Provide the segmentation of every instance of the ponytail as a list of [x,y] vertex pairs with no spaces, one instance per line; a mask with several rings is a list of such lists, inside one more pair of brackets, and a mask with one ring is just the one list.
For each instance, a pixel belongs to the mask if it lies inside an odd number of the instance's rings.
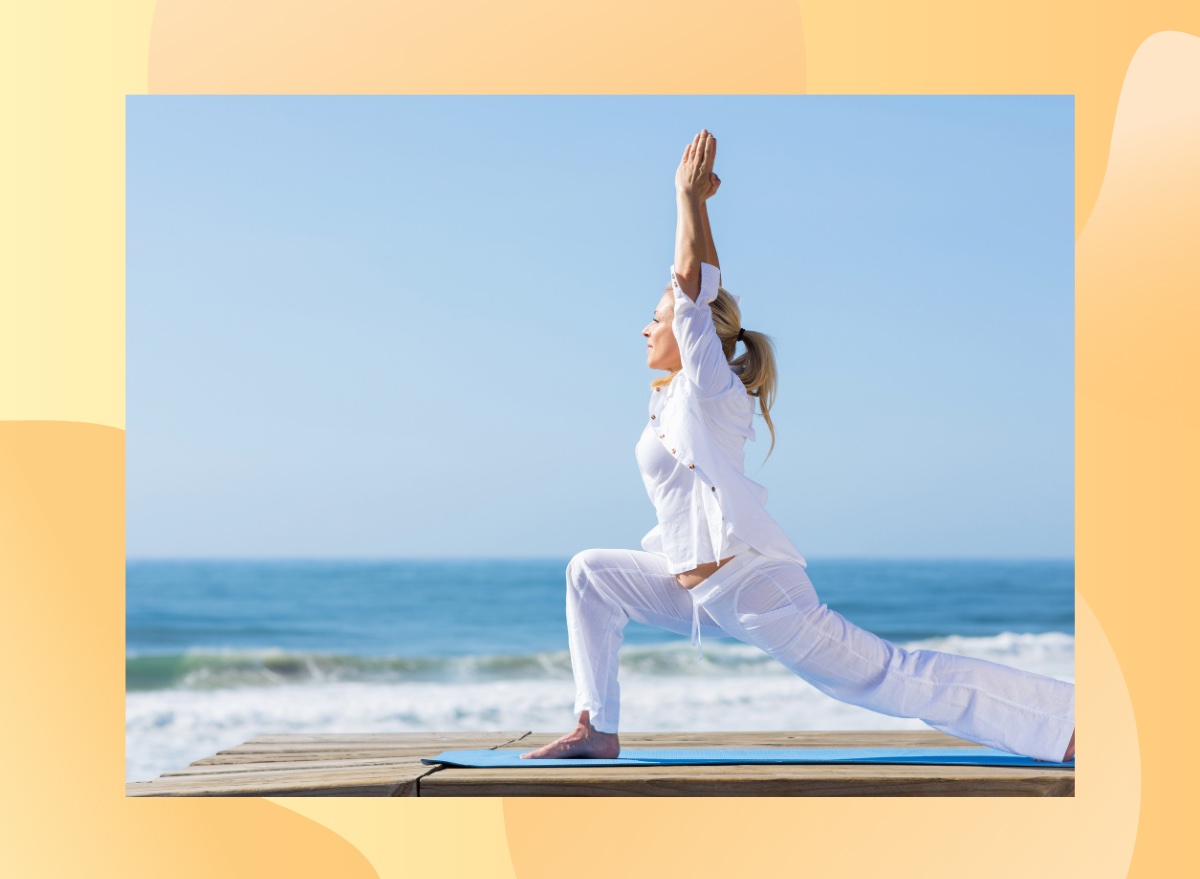
[[771,435],[771,445],[766,458],[769,458],[775,444],[776,435],[770,414],[770,410],[774,403],[777,389],[777,370],[773,343],[769,336],[760,332],[741,329],[741,335],[746,351],[729,362],[739,375],[749,395],[757,398],[762,415]]

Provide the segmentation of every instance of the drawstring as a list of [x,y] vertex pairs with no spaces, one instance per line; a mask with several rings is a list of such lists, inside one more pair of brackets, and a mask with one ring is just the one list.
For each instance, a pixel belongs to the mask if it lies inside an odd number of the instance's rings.
[[[722,576],[727,579],[730,575],[728,566],[733,564],[737,568],[742,568],[747,564],[752,564],[754,559],[763,555],[752,548],[746,547],[739,553],[740,559],[723,564],[718,560],[718,570],[702,583],[688,590],[692,601],[693,614],[692,643],[697,646],[699,660],[703,658],[700,617],[700,605],[696,597],[696,592],[702,590],[706,600],[715,592],[728,588],[728,584],[719,584],[710,578]],[[718,544],[723,545],[723,541],[719,540]]]
[[[702,641],[700,632],[699,607],[693,592],[692,596],[693,618],[692,643],[697,646],[698,652],[698,658],[702,659]],[[724,534],[718,534],[718,546],[717,559],[718,571],[721,567],[720,554],[724,547]]]

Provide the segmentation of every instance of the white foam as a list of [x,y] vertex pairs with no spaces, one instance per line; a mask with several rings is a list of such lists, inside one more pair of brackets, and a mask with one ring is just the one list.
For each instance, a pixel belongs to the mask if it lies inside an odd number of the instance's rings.
[[[302,686],[148,691],[127,693],[127,781],[149,779],[262,734],[504,730],[565,731],[573,725],[574,686],[567,675],[557,668],[544,680],[383,683],[352,682],[311,684]],[[776,663],[759,661],[765,655],[751,647],[724,639],[705,645],[705,662],[694,665],[698,673],[665,675],[644,670],[645,647],[631,652],[632,663],[622,662],[622,731],[816,730],[825,729],[926,729],[920,720],[891,717],[833,700]],[[951,637],[906,643],[904,647],[936,649],[990,660],[1073,682],[1074,638],[1067,634],[1003,634],[986,638]],[[662,645],[662,651],[690,650],[690,644]]]

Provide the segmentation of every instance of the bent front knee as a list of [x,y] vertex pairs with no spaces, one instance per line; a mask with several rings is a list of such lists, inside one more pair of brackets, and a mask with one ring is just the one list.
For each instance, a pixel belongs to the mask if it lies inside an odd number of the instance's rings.
[[569,580],[575,580],[583,576],[589,571],[595,569],[603,551],[596,549],[586,549],[575,554],[570,560],[566,569],[566,573]]

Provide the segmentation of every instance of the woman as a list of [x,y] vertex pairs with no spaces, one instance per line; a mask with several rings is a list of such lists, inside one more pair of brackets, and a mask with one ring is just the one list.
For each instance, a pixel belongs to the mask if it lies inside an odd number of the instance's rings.
[[[628,619],[692,636],[699,649],[702,634],[726,634],[762,649],[829,696],[892,716],[919,718],[933,728],[983,745],[1045,761],[1067,761],[1074,756],[1074,684],[977,659],[927,650],[905,650],[855,626],[820,602],[806,574],[804,558],[764,509],[765,490],[744,475],[744,442],[755,438],[752,423],[756,398],[775,444],[769,412],[775,388],[775,362],[768,337],[741,329],[738,301],[722,288],[705,202],[721,185],[713,170],[717,140],[705,129],[686,148],[676,173],[677,231],[671,281],[646,329],[648,366],[670,374],[653,382],[647,423],[635,453],[660,523],[642,540],[643,550],[587,550],[574,556],[567,569],[568,637],[577,693],[578,726],[558,740],[521,756],[527,758],[618,757],[618,651]],[[746,352],[734,358],[736,342],[743,342]]]

